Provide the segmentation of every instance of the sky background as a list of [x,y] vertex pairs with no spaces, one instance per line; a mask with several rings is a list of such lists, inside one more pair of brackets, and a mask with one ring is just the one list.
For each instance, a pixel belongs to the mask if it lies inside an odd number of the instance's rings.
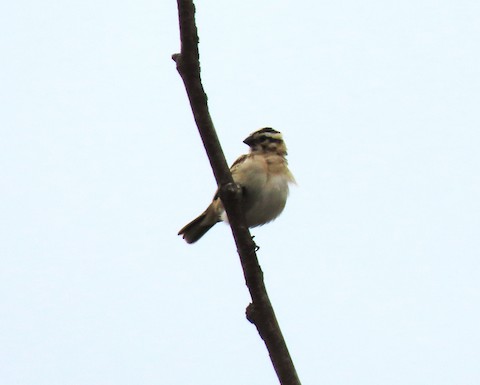
[[[255,129],[270,125],[284,134],[289,150],[289,163],[299,185],[293,188],[285,211],[275,223],[253,230],[269,293],[303,385],[476,385],[480,383],[480,22],[480,2],[472,0],[334,1],[197,1],[202,73],[211,113],[229,163],[248,149],[241,141]],[[278,384],[265,347],[244,314],[249,298],[229,228],[220,223],[196,245],[187,245],[176,233],[208,205],[216,186],[171,54],[180,51],[176,1],[18,0],[0,4],[0,384],[5,385]]]

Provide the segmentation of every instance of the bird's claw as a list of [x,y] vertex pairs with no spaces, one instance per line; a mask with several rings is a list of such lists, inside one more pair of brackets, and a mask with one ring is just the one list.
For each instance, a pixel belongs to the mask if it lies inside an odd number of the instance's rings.
[[255,236],[250,237],[252,238],[252,242],[254,243],[255,247],[255,252],[257,252],[260,248],[261,247],[257,245],[254,240]]

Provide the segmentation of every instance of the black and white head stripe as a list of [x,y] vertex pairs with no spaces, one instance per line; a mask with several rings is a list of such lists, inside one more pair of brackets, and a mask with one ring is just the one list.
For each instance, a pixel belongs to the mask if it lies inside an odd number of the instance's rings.
[[273,129],[274,128],[269,127],[265,127],[253,133],[252,135],[255,134],[259,134],[257,135],[264,134],[280,134],[280,132]]
[[249,136],[249,137],[244,140],[244,143],[250,145],[258,143],[258,144],[263,142],[278,143],[283,142],[283,138],[281,133],[269,127],[267,127],[256,131]]

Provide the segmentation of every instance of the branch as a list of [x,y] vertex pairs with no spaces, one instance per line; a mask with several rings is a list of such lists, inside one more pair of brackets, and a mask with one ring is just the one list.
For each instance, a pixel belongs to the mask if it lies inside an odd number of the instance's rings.
[[247,286],[251,296],[252,302],[246,309],[247,319],[255,325],[268,350],[273,365],[281,385],[301,385],[298,377],[266,290],[263,279],[263,274],[258,261],[255,250],[256,246],[246,225],[244,214],[241,208],[241,188],[234,182],[218,139],[208,108],[207,98],[201,82],[200,71],[197,28],[195,22],[195,7],[192,0],[177,0],[178,7],[181,45],[181,53],[173,54],[172,58],[176,63],[178,71],[184,83],[196,123],[219,188],[219,194],[227,214],[238,252]]

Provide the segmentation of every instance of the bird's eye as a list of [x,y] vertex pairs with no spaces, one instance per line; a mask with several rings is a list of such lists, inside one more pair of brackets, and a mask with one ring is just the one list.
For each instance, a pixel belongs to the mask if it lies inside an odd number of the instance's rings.
[[266,135],[262,135],[259,137],[260,141],[265,141],[268,137]]

